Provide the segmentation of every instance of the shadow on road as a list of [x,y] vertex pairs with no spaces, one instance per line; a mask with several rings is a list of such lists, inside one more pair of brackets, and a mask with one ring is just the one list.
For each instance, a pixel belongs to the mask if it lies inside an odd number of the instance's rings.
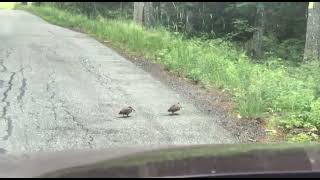
[[175,116],[180,115],[178,113],[174,113],[172,114],[167,114],[163,116]]
[[0,154],[5,154],[7,151],[5,149],[1,148],[0,149]]
[[132,116],[119,116],[116,118],[130,118]]

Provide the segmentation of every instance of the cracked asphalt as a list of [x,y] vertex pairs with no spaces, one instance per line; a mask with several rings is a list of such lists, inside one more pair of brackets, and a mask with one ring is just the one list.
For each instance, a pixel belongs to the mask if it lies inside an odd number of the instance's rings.
[[[199,110],[178,93],[155,79],[149,74],[107,47],[87,35],[50,24],[39,18],[24,11],[12,10],[0,10],[0,100],[0,153],[16,153],[78,149],[139,146],[152,145],[218,144],[235,143],[239,141],[223,128],[215,123],[215,119]],[[128,118],[122,118],[118,114],[119,110],[126,105],[132,105],[137,111]],[[169,116],[167,110],[172,104],[180,101],[183,108],[178,116]]]

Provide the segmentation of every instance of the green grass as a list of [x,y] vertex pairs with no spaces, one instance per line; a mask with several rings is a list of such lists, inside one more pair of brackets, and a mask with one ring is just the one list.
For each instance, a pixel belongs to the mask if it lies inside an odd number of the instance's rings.
[[[275,126],[278,126],[288,133],[293,129],[297,128],[304,129],[310,140],[316,140],[320,123],[319,103],[320,91],[320,78],[319,63],[309,64],[303,65],[299,67],[286,67],[278,57],[269,57],[263,61],[266,64],[254,64],[250,58],[245,55],[245,52],[236,48],[229,42],[224,41],[220,39],[206,40],[206,41],[196,38],[190,39],[185,39],[182,35],[169,32],[162,28],[148,29],[127,20],[112,20],[99,17],[93,19],[89,19],[83,15],[65,11],[49,6],[33,7],[18,6],[18,8],[33,12],[51,23],[70,28],[80,28],[97,39],[110,41],[113,45],[130,53],[136,55],[142,55],[157,62],[165,65],[170,71],[178,73],[192,80],[198,80],[203,83],[205,87],[213,87],[227,90],[232,94],[237,106],[235,110],[240,113],[243,117],[256,118],[260,117],[264,118],[272,116],[276,121]],[[293,138],[293,141],[300,141],[305,136],[297,134],[300,138]]]
[[0,9],[14,9],[16,3],[14,2],[0,2]]

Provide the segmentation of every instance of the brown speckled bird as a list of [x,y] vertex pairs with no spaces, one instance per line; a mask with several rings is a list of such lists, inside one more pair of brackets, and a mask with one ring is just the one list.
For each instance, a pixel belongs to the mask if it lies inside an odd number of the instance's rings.
[[134,111],[136,111],[130,106],[127,107],[122,109],[121,110],[119,113],[120,114],[124,115],[122,116],[127,115],[127,118],[131,112]]
[[182,107],[179,102],[178,103],[171,106],[168,110],[168,112],[171,112],[173,114],[181,109]]

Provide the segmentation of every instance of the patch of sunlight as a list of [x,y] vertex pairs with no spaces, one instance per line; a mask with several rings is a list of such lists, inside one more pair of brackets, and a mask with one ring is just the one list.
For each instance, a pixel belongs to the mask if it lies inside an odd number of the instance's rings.
[[0,9],[13,9],[15,6],[16,2],[0,2]]

